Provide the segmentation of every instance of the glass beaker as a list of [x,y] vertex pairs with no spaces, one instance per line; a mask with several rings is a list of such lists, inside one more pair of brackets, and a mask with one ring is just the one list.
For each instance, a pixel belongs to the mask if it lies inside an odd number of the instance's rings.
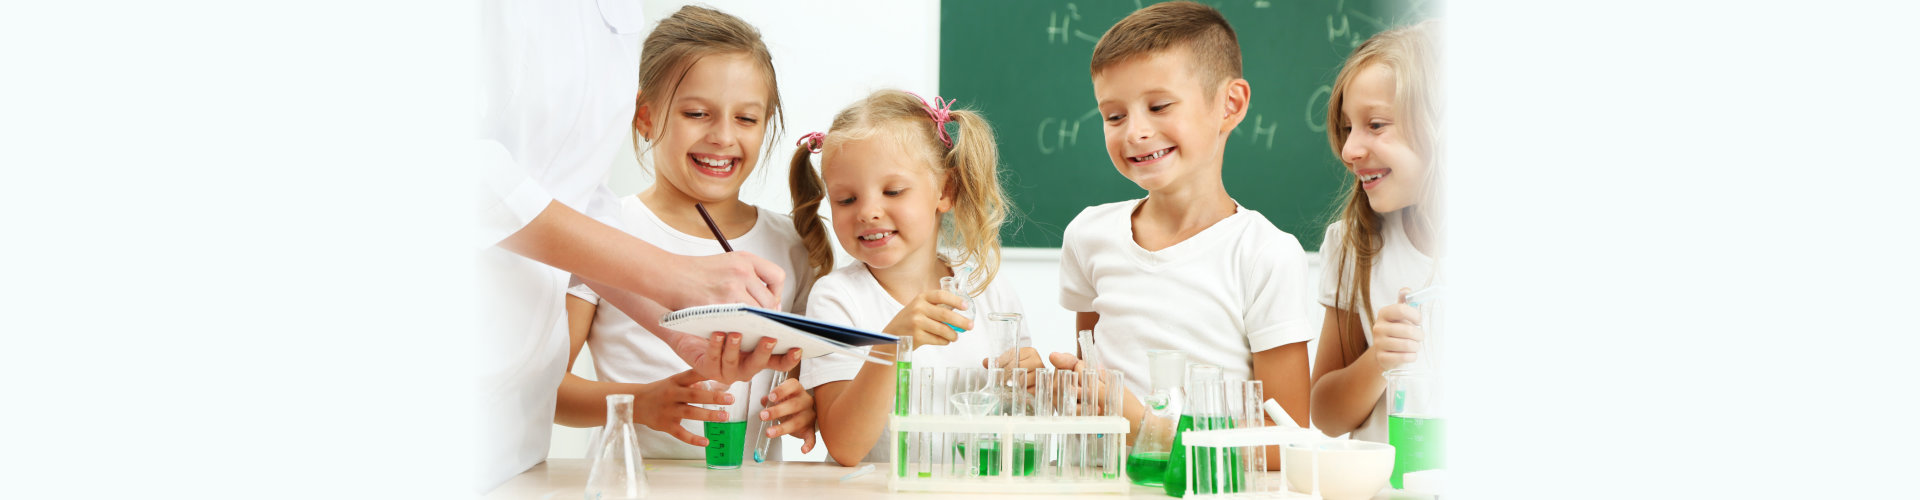
[[1384,373],[1388,380],[1387,397],[1389,444],[1394,447],[1395,460],[1390,482],[1393,488],[1402,489],[1404,473],[1445,468],[1444,420],[1441,408],[1441,397],[1436,379],[1431,372],[1421,369],[1400,368]]
[[[750,380],[733,383],[725,387],[725,392],[733,397],[733,403],[721,405],[701,405],[713,410],[720,410],[726,412],[726,420],[721,422],[704,422],[704,435],[709,440],[705,448],[706,464],[708,469],[737,469],[741,466],[744,454],[747,420],[751,384]],[[721,386],[718,382],[710,380],[700,383],[709,390],[720,390]]]
[[595,448],[592,465],[588,477],[584,496],[585,500],[620,500],[644,498],[649,492],[643,472],[643,460],[637,442],[632,416],[633,394],[613,394],[606,397],[608,408],[607,422],[602,432],[602,438]]
[[1133,484],[1147,486],[1162,486],[1182,408],[1181,389],[1187,358],[1184,352],[1176,350],[1149,350],[1148,355],[1152,392],[1144,398],[1146,411],[1128,457],[1127,470]]

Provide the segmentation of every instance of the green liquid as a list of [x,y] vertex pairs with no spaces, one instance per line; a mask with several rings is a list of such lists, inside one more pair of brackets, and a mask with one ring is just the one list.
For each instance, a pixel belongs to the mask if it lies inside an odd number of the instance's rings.
[[[1186,480],[1189,472],[1186,468],[1186,447],[1184,443],[1184,433],[1193,428],[1195,417],[1183,414],[1178,421],[1172,450],[1168,455],[1168,461],[1162,487],[1168,496],[1183,497],[1186,492]],[[1237,466],[1230,470],[1224,484],[1216,484],[1212,467],[1218,457],[1216,449],[1203,449],[1198,457],[1199,463],[1192,473],[1196,477],[1195,493],[1233,493],[1241,491],[1244,479],[1242,470]],[[1208,429],[1224,429],[1232,427],[1230,417],[1200,417],[1211,423]],[[1229,449],[1227,458],[1228,464],[1238,464],[1241,459],[1237,449]]]
[[[908,415],[910,401],[909,397],[911,361],[897,361],[895,365],[896,385],[896,399],[894,403],[894,415],[901,416]],[[898,477],[908,477],[908,464],[912,461],[912,457],[908,454],[907,433],[903,432],[894,432],[897,436],[897,444],[896,455],[899,459],[896,473]]]
[[1162,486],[1168,465],[1169,453],[1165,452],[1134,453],[1128,457],[1127,472],[1133,484],[1152,487]]
[[[978,446],[980,453],[976,461],[982,476],[997,476],[1001,469],[1001,455],[998,441],[981,441]],[[1015,467],[1013,472],[1014,476],[1030,476],[1034,473],[1036,461],[1036,445],[1031,442],[1016,442],[1015,447]],[[965,460],[966,449],[964,443],[954,445],[955,451]]]
[[706,463],[709,469],[736,469],[741,467],[747,421],[737,422],[704,422],[704,433],[709,442],[706,448]]
[[1410,472],[1444,468],[1444,420],[1415,414],[1397,414],[1388,416],[1389,442],[1395,449],[1395,462],[1390,482],[1393,488],[1403,489],[1403,474]]

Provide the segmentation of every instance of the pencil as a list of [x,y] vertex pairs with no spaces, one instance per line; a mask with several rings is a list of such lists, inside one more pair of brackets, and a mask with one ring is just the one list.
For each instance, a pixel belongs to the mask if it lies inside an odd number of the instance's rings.
[[703,205],[696,203],[696,208],[702,217],[712,233],[725,252],[732,252],[733,250],[729,243],[717,225]]

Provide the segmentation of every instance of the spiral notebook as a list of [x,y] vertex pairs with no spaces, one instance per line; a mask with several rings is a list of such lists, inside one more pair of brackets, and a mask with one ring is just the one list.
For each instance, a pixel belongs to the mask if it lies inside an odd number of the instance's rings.
[[751,351],[764,336],[777,339],[775,354],[783,354],[794,348],[800,349],[803,357],[810,358],[838,352],[879,364],[890,365],[892,361],[863,352],[859,347],[897,343],[896,336],[827,323],[793,314],[741,304],[717,304],[689,308],[671,312],[661,318],[661,326],[688,334],[704,336],[714,331],[742,333],[741,347],[743,352]]

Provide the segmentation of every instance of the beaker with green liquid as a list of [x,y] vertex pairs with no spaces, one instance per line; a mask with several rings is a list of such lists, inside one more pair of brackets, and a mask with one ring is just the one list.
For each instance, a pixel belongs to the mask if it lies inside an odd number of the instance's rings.
[[[718,405],[702,405],[714,410],[720,410],[726,412],[726,420],[721,422],[704,422],[704,433],[709,442],[705,448],[706,464],[708,469],[738,469],[742,464],[746,442],[747,414],[751,384],[749,380],[737,382],[725,387],[725,391],[733,397],[733,403]],[[710,380],[702,383],[711,390],[719,390],[720,384]]]
[[1395,461],[1390,483],[1396,489],[1402,489],[1404,473],[1445,468],[1445,427],[1437,381],[1430,371],[1418,368],[1402,368],[1389,371],[1384,375],[1388,378],[1387,399],[1389,444],[1395,448]]
[[1143,416],[1139,432],[1135,437],[1127,459],[1127,472],[1132,483],[1145,486],[1162,486],[1183,404],[1183,383],[1187,358],[1184,352],[1176,350],[1149,350],[1148,354],[1151,385],[1151,392],[1144,400],[1146,412]]

